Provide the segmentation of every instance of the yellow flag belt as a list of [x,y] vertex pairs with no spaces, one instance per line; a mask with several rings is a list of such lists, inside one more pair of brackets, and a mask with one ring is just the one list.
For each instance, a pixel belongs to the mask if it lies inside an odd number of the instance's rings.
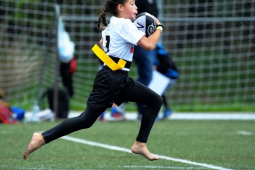
[[119,63],[117,63],[110,58],[97,44],[95,44],[92,49],[92,50],[100,60],[106,64],[110,69],[114,71],[117,70],[124,68],[124,67],[126,63],[126,61],[121,59],[117,62]]

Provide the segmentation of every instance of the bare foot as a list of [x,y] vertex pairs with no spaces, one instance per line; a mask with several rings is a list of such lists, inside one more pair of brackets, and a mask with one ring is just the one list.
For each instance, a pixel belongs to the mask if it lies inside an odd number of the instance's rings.
[[152,155],[148,149],[147,148],[146,143],[142,143],[142,142],[135,141],[135,142],[131,148],[131,151],[136,154],[139,154],[143,156],[149,160],[151,161],[158,160],[158,158]]
[[41,133],[34,133],[32,136],[32,138],[23,156],[23,159],[26,159],[28,156],[30,154],[45,144],[45,141]]

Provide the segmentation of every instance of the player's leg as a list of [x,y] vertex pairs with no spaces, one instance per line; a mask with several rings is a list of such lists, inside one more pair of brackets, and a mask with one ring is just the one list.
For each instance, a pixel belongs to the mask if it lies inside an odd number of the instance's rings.
[[[143,48],[139,46],[135,46],[135,51],[133,57],[135,62],[137,66],[138,73],[138,77],[137,81],[145,85],[145,86],[149,86],[148,85],[152,79],[152,75],[154,62],[155,60],[156,52],[155,50],[151,51],[147,51],[143,49]],[[144,111],[145,106],[143,104],[139,103],[137,103],[138,117],[138,119],[139,121]]]
[[25,160],[28,156],[30,154],[45,144],[50,142],[56,139],[71,133],[79,130],[84,129],[91,127],[100,115],[102,112],[95,109],[89,106],[87,106],[86,110],[80,115],[77,117],[70,118],[65,120],[61,123],[45,132],[41,133],[34,133],[30,142],[23,156]]
[[137,87],[132,93],[128,99],[129,101],[142,103],[142,104],[146,105],[141,121],[141,124],[139,132],[135,142],[131,148],[132,152],[134,153],[143,155],[145,157],[150,160],[157,160],[158,158],[152,155],[147,148],[146,144],[152,127],[162,105],[162,98],[156,93],[147,87],[139,83]]

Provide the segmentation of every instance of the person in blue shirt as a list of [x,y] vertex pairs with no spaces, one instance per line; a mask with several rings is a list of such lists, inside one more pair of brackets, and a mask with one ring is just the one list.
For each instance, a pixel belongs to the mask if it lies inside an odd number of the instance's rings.
[[[157,56],[155,62],[155,68],[156,70],[164,75],[169,78],[170,82],[166,90],[169,89],[175,85],[179,77],[179,72],[177,66],[177,64],[173,61],[171,57],[166,51],[163,45],[159,43],[157,43],[156,48]],[[157,120],[162,120],[166,119],[171,115],[173,111],[170,107],[169,102],[168,102],[166,97],[164,93],[162,96],[163,100],[163,104],[164,108],[162,117],[161,118],[158,116]]]

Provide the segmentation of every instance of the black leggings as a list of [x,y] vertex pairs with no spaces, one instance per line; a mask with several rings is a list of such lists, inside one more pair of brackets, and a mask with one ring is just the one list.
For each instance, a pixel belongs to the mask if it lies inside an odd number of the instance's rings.
[[[156,93],[147,87],[139,83],[137,87],[133,92],[128,98],[128,101],[134,102],[138,102],[143,104],[147,106],[146,107],[143,116],[142,116],[140,129],[137,137],[136,140],[140,142],[146,143],[153,125],[160,109],[162,104],[162,98]],[[89,128],[92,126],[97,119],[102,113],[102,111],[99,111],[87,105],[86,109],[83,113],[76,117],[70,118],[63,121],[63,122],[49,130],[42,133],[46,143],[48,143],[58,138],[79,130]]]

